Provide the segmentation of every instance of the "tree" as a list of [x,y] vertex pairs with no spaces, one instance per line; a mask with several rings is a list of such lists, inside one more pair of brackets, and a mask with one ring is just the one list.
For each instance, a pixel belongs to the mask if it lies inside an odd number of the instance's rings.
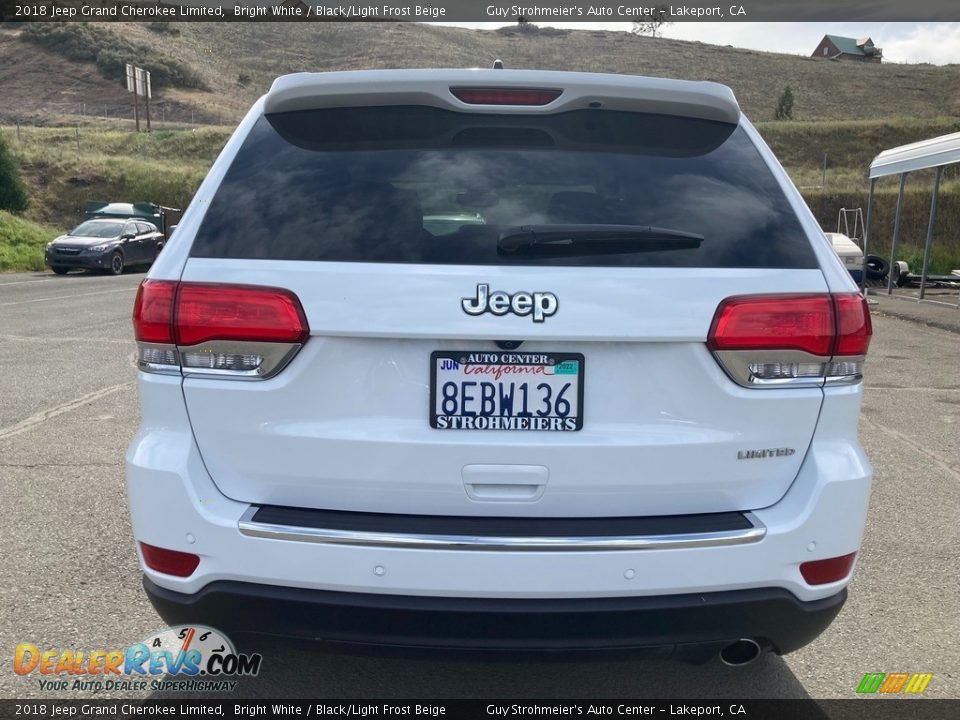
[[26,209],[28,204],[28,197],[26,187],[20,175],[17,162],[7,145],[2,135],[0,135],[0,210],[8,210],[12,212],[20,212]]
[[656,38],[661,36],[664,28],[672,23],[666,21],[667,11],[666,7],[657,8],[650,16],[652,18],[648,21],[633,21],[631,32],[636,35],[647,35]]
[[784,89],[778,101],[775,112],[775,120],[785,120],[793,118],[792,112],[793,108],[794,98],[792,91],[788,84]]

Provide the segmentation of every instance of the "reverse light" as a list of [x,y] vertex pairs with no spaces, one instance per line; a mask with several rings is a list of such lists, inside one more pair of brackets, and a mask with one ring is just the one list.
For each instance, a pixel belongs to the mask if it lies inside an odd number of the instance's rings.
[[806,583],[810,585],[821,585],[835,582],[845,579],[851,572],[856,555],[855,551],[847,555],[820,560],[804,562],[800,564],[800,571]]
[[557,89],[511,88],[479,88],[451,87],[450,92],[458,99],[467,104],[481,105],[522,106],[544,106],[554,101],[562,94],[562,90]]
[[188,577],[195,571],[200,561],[199,555],[158,547],[141,542],[139,544],[144,562],[147,567],[157,572],[178,577]]
[[140,286],[135,304],[133,320],[139,351],[139,366],[144,372],[251,379],[265,379],[279,372],[299,350],[310,332],[300,301],[290,290],[258,286],[146,280]]
[[795,362],[791,363],[781,362],[760,362],[748,364],[748,368],[754,377],[769,380],[775,380],[805,378],[818,378],[823,376],[825,364],[812,362]]
[[725,299],[717,309],[707,339],[707,345],[733,381],[746,387],[820,386],[824,384],[851,384],[862,380],[863,364],[872,332],[868,308],[863,297],[855,293],[845,294],[797,294],[738,296]]

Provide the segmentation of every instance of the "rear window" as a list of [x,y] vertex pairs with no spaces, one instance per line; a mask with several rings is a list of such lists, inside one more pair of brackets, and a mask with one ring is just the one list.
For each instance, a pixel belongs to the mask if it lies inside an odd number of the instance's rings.
[[[811,246],[777,182],[742,128],[736,125],[688,118],[599,110],[581,110],[546,116],[466,114],[425,107],[381,107],[310,110],[261,117],[245,140],[210,205],[191,250],[193,257],[436,264],[816,268]],[[642,242],[614,247],[577,240],[562,252],[544,252],[542,247],[504,253],[497,240],[506,229],[527,226],[602,224],[651,227],[703,236],[700,243]]]

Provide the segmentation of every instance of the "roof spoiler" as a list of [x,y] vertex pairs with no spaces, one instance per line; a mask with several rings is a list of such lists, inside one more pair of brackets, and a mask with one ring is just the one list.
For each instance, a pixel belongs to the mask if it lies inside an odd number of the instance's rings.
[[[549,114],[585,108],[597,108],[689,117],[734,124],[739,122],[741,110],[731,89],[721,84],[610,74],[492,69],[474,70],[381,70],[291,74],[276,79],[262,102],[266,114],[335,107],[406,105],[424,105],[460,112],[510,114]],[[467,104],[457,99],[450,91],[451,86],[485,88],[529,88],[561,90],[560,95],[553,101],[541,106],[508,106]]]

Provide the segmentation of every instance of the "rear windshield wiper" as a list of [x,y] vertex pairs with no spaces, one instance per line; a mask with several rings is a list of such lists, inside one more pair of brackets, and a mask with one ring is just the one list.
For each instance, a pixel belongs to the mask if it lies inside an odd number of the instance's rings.
[[567,254],[571,255],[646,252],[698,248],[705,239],[702,235],[666,228],[636,225],[578,224],[538,224],[505,228],[498,236],[498,253],[505,254],[534,250],[551,254]]

